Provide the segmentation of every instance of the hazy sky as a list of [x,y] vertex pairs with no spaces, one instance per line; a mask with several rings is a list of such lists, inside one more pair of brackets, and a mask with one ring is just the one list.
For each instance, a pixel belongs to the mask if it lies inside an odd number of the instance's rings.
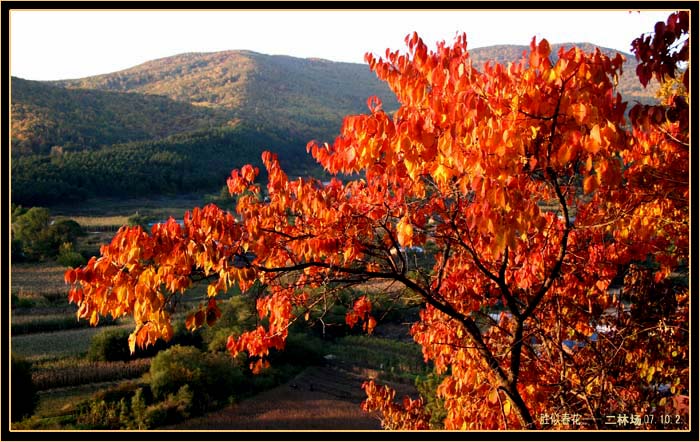
[[50,80],[85,77],[125,69],[150,60],[188,52],[208,52],[235,49],[247,49],[267,54],[281,54],[299,57],[315,57],[338,61],[363,63],[366,51],[382,55],[387,48],[405,51],[404,36],[416,30],[430,48],[441,39],[452,43],[456,32],[466,32],[468,44],[472,48],[497,44],[513,44],[528,45],[533,36],[549,39],[550,43],[588,42],[629,53],[631,41],[643,33],[650,32],[657,21],[665,20],[671,11],[582,10],[576,11],[533,10],[367,10],[363,11],[295,10],[151,10],[79,11],[57,10],[48,11],[10,10],[11,74],[25,79]]

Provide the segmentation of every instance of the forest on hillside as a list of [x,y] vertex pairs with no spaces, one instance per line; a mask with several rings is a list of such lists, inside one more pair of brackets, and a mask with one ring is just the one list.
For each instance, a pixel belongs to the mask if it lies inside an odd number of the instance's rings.
[[211,192],[221,188],[232,169],[246,163],[256,164],[263,170],[260,154],[261,146],[273,147],[279,153],[281,161],[288,166],[290,171],[298,175],[314,170],[311,157],[300,157],[297,153],[304,148],[305,140],[289,138],[285,133],[275,133],[270,130],[261,131],[241,125],[234,128],[222,128],[179,135],[156,141],[141,141],[115,145],[94,151],[65,152],[48,156],[44,155],[34,155],[14,158],[12,162],[12,202],[29,206],[81,201],[90,197],[129,197],[149,195]]

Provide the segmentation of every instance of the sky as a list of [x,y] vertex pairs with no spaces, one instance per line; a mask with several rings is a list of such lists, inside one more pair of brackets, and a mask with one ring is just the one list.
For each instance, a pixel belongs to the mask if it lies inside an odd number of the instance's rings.
[[365,52],[383,55],[387,49],[405,51],[405,35],[416,31],[430,49],[439,41],[453,42],[457,33],[466,32],[469,48],[503,44],[528,45],[533,37],[545,38],[551,43],[587,42],[629,53],[631,40],[652,30],[656,21],[664,21],[672,11],[650,10],[639,11],[615,10],[474,10],[457,9],[451,10],[129,10],[100,11],[96,10],[10,10],[10,75],[32,80],[51,80],[79,78],[126,69],[151,60],[189,52],[207,52],[244,49],[266,54],[321,58],[334,61],[364,63]]

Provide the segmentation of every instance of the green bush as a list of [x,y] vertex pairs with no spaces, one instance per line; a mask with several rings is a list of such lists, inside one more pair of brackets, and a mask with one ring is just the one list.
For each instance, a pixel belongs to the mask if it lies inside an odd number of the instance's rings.
[[73,241],[78,237],[84,235],[84,231],[79,224],[72,220],[51,221],[49,209],[38,207],[33,207],[25,212],[17,215],[12,222],[12,230],[13,236],[12,251],[14,258],[19,260],[36,261],[56,257],[62,244]]
[[245,330],[253,328],[256,323],[256,315],[253,300],[243,295],[237,295],[232,297],[226,302],[218,304],[222,313],[221,317],[213,326],[200,329],[203,342],[208,350],[213,352],[226,350],[226,345],[229,335],[238,336]]
[[11,307],[19,309],[30,309],[36,306],[36,300],[23,297],[21,298],[15,294],[11,294]]
[[34,207],[16,217],[12,225],[13,240],[18,241],[21,257],[27,260],[39,260],[50,256],[57,246],[53,244],[48,234],[48,230],[50,223],[50,213],[47,208]]
[[126,361],[138,358],[153,357],[161,351],[174,345],[202,347],[202,336],[197,332],[192,333],[188,331],[182,325],[176,325],[173,338],[168,342],[159,340],[153,345],[143,348],[137,347],[135,353],[132,355],[128,346],[128,338],[131,332],[129,329],[107,329],[93,336],[88,352],[88,359],[95,361]]
[[76,221],[69,219],[62,219],[54,222],[50,224],[49,229],[51,236],[59,240],[61,244],[65,242],[72,242],[73,240],[86,234],[83,228]]
[[444,429],[444,420],[447,416],[447,412],[444,406],[444,400],[437,396],[437,389],[446,376],[444,375],[438,375],[434,371],[423,376],[417,376],[415,380],[415,385],[419,393],[424,399],[426,403],[425,408],[431,417],[430,424],[431,429],[439,430]]
[[145,422],[147,403],[152,399],[147,384],[131,381],[101,390],[89,398],[77,404],[75,416],[73,422],[78,429],[147,429]]
[[143,389],[139,388],[131,398],[130,409],[132,418],[129,426],[133,429],[144,429],[148,428],[146,412],[147,407]]
[[58,263],[64,266],[73,268],[84,265],[87,262],[84,256],[78,252],[74,250],[72,242],[64,242],[59,248],[59,252],[57,258]]
[[122,382],[114,386],[109,387],[99,391],[92,396],[92,400],[103,400],[109,403],[114,403],[119,402],[122,400],[130,400],[135,394],[139,393],[146,401],[150,401],[152,398],[148,385],[143,381],[133,381]]
[[168,342],[159,341],[157,345],[161,345],[163,347],[157,347],[157,351],[160,351],[161,349],[175,345],[188,346],[192,346],[203,350],[205,347],[202,331],[202,329],[199,329],[193,332],[186,328],[184,322],[179,322],[174,325],[173,338]]
[[118,429],[121,427],[120,416],[122,410],[119,403],[115,402],[110,402],[100,399],[92,399],[83,403],[78,407],[78,411],[76,421],[78,428],[87,429]]
[[170,401],[162,401],[149,406],[146,408],[144,422],[145,428],[151,429],[160,426],[176,423],[187,416],[181,415],[181,408],[178,403]]
[[221,353],[204,353],[194,347],[185,347],[177,345],[159,353],[151,362],[150,375],[150,386],[156,400],[164,400],[170,395],[176,394],[183,386],[188,385],[193,396],[191,411],[196,414],[200,413],[226,402],[233,394],[242,389],[245,383],[245,378],[242,368],[236,364],[229,354]]
[[91,340],[87,355],[89,360],[96,361],[124,361],[129,360],[131,356],[128,344],[128,339],[130,331],[126,329],[107,329],[95,334]]
[[21,262],[25,260],[23,252],[23,243],[20,239],[13,238],[11,241],[11,257],[13,262]]
[[35,387],[32,380],[32,367],[31,363],[23,359],[13,356],[11,358],[11,418],[12,422],[16,422],[32,415],[38,403],[38,398]]

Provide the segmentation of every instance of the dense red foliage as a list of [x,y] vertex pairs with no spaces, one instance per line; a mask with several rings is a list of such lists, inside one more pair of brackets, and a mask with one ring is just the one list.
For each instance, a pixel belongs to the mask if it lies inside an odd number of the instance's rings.
[[[283,348],[289,324],[326,296],[316,288],[380,279],[394,280],[422,297],[425,306],[411,333],[444,378],[438,390],[447,412],[445,429],[550,428],[603,428],[606,415],[641,415],[671,406],[657,387],[665,384],[676,397],[688,388],[688,291],[670,283],[668,277],[688,260],[688,112],[678,97],[650,110],[637,110],[630,130],[625,117],[626,104],[614,90],[624,59],[568,48],[552,54],[547,40],[532,41],[529,53],[518,64],[473,66],[464,34],[431,52],[415,33],[407,38],[408,54],[387,51],[385,58],[366,55],[370,68],[395,91],[402,107],[388,115],[377,98],[368,99],[369,114],[348,116],[334,144],[309,143],[308,150],[329,173],[361,176],[324,185],[314,179],[289,179],[271,152],[262,155],[270,179],[265,190],[255,181],[258,171],[248,165],[232,172],[227,186],[239,198],[235,216],[210,205],[187,214],[181,227],[173,219],[147,233],[139,227],[125,228],[84,267],[66,272],[66,280],[73,285],[69,299],[80,306],[78,315],[96,323],[100,315],[133,315],[137,323],[130,345],[147,345],[172,335],[171,314],[179,293],[189,288],[194,277],[215,277],[209,288],[209,301],[187,319],[190,329],[215,322],[220,315],[215,296],[237,284],[245,292],[257,280],[268,287],[256,306],[266,324],[227,342],[232,354],[247,352],[256,370],[263,367],[270,348]],[[394,403],[394,392],[369,381],[364,409],[381,411],[387,428],[428,428],[430,419],[421,399]],[[414,269],[402,250],[410,245],[437,249],[433,269]],[[376,324],[367,297],[358,297],[346,320],[351,325],[361,321],[370,333]],[[644,84],[654,75],[669,75],[675,59],[645,64],[638,72]],[[664,26],[662,42],[687,34],[687,16],[680,14]],[[641,58],[663,46],[656,39],[636,43]],[[611,282],[631,265],[622,294],[611,292]],[[651,260],[659,264],[652,275],[644,266]],[[658,110],[676,110],[672,117]],[[566,421],[549,417],[569,415]]]

